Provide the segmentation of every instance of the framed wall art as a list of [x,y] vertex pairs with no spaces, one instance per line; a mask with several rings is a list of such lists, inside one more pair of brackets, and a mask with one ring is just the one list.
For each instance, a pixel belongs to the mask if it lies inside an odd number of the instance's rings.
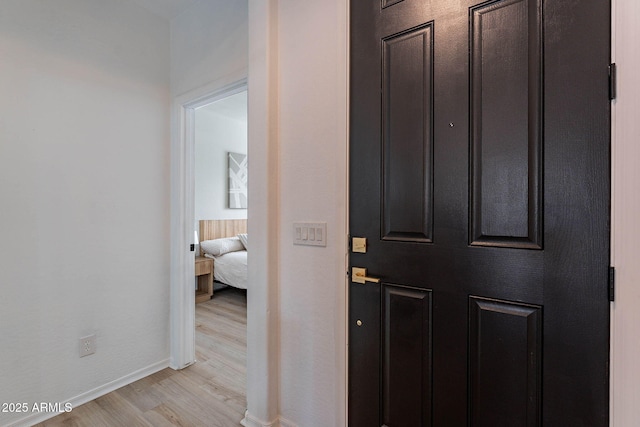
[[234,153],[230,152],[228,154],[228,207],[232,209],[247,209],[247,174],[248,170],[247,165],[247,154]]

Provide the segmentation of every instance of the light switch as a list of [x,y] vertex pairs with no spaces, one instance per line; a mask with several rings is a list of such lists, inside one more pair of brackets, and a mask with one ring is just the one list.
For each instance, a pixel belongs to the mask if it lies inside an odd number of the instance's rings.
[[326,246],[326,222],[293,222],[293,243],[296,245],[319,246]]

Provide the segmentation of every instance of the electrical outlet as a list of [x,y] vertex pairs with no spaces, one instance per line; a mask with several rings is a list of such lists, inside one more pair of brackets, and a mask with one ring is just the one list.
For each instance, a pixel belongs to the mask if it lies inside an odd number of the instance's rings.
[[80,357],[87,356],[96,353],[96,336],[97,335],[93,334],[79,339],[79,353]]

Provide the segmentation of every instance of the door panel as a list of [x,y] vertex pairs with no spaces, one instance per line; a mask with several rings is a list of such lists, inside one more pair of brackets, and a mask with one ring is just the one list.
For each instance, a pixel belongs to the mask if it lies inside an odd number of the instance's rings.
[[428,24],[382,40],[383,52],[383,91],[382,98],[384,145],[383,183],[383,227],[382,239],[389,240],[427,242],[432,241],[432,201],[433,169],[432,165],[433,77],[433,47],[432,26]]
[[431,292],[418,289],[412,289],[384,284],[383,317],[383,399],[383,422],[388,426],[431,425],[431,367],[432,363],[431,344]]
[[609,257],[609,1],[569,2],[565,0],[360,0],[351,2],[350,165],[350,234],[368,239],[367,253],[351,253],[350,265],[367,268],[370,275],[382,278],[381,284],[351,284],[349,324],[349,426],[608,426],[608,369],[609,307],[607,289]]
[[472,36],[470,53],[471,109],[471,170],[471,245],[541,248],[541,168],[542,132],[540,119],[542,70],[540,54],[541,42],[540,0],[507,0],[484,4],[471,8],[470,27],[469,32]]
[[541,307],[503,301],[474,297],[470,297],[469,302],[469,374],[470,378],[469,393],[471,426],[516,426],[531,427],[540,425],[541,415],[541,368],[542,345],[541,338],[542,312]]

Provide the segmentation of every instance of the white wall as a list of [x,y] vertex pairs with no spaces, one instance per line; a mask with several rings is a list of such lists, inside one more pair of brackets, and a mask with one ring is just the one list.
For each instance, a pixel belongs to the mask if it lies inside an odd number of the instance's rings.
[[613,304],[612,329],[612,407],[612,425],[616,427],[640,425],[640,366],[638,362],[640,351],[640,268],[640,250],[638,244],[640,240],[640,169],[637,164],[640,157],[640,121],[640,72],[640,3],[636,0],[614,0],[614,18],[613,59],[618,64],[618,85],[617,98],[613,104],[613,138],[612,263],[616,268],[616,300]]
[[[123,1],[85,0],[3,0],[0,4],[0,212],[0,338],[0,402],[62,402],[108,388],[110,382],[132,378],[168,365],[169,233],[169,27],[167,22]],[[93,332],[97,334],[97,354],[79,359],[78,338]],[[24,414],[0,413],[0,426],[22,418]]]
[[246,111],[246,91],[195,110],[195,117],[195,230],[198,230],[198,221],[205,219],[247,219],[247,209],[228,209],[228,152],[247,154],[247,127],[246,114],[242,117],[226,114],[226,102],[237,103],[236,98],[244,102]]
[[[280,410],[282,416],[299,426],[312,427],[345,425],[346,338],[346,284],[345,280],[347,163],[347,0],[303,2],[298,0],[280,0],[278,11],[278,58],[279,76],[278,87],[280,168],[279,197],[281,231],[279,235],[280,269]],[[293,221],[327,221],[327,248],[297,246],[292,245],[292,225]]]
[[247,71],[248,17],[247,0],[201,0],[171,21],[171,92],[174,96],[184,94],[202,87],[215,86],[221,87],[246,77]]

